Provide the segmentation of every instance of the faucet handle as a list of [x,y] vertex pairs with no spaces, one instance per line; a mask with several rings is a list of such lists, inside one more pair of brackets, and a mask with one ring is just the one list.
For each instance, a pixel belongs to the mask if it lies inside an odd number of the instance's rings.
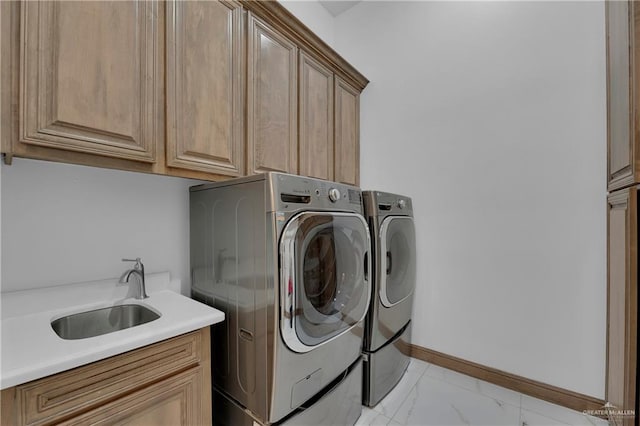
[[141,258],[137,257],[139,258],[133,259],[122,259],[123,262],[136,262],[136,265],[134,265],[134,268],[140,269],[141,265],[142,265]]

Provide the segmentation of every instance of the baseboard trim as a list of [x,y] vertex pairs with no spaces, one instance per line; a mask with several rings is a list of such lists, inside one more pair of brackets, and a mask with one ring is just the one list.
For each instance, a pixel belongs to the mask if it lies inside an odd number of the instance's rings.
[[411,357],[458,372],[540,399],[578,411],[603,409],[604,401],[599,399],[513,374],[465,360],[433,350],[411,344],[410,349]]

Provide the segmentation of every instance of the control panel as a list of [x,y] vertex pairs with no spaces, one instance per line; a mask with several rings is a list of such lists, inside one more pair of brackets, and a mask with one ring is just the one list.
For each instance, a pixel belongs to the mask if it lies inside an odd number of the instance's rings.
[[401,215],[412,215],[412,201],[410,197],[382,192],[371,192],[367,191],[366,193],[368,194],[365,198],[365,204],[367,205],[367,209],[371,211],[377,211],[377,215],[388,215],[392,214]]
[[332,210],[345,210],[361,212],[362,208],[362,197],[359,188],[348,185],[317,179],[298,176],[284,175],[275,175],[273,192],[274,198],[277,197],[277,211],[286,211],[297,210],[303,208],[307,210],[319,209]]

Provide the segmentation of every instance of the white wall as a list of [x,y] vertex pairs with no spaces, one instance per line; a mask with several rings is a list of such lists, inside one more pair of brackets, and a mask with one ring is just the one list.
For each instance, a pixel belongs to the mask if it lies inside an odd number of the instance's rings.
[[605,170],[606,136],[604,6],[599,2],[363,2],[336,18],[336,49],[372,81],[361,97],[361,180],[363,188],[398,192],[413,196],[417,225],[418,277],[414,314],[413,343],[468,360],[600,398],[604,397],[606,266]]
[[317,0],[279,0],[279,3],[287,9],[325,42],[330,46],[334,47],[334,31],[335,25],[334,18]]
[[188,294],[189,276],[189,220],[188,187],[199,182],[191,180],[15,158],[13,165],[1,167],[1,214],[2,272],[1,291],[8,291],[119,277],[131,264],[121,262],[122,258],[141,257],[147,273],[170,271],[172,279],[181,279],[183,293]]

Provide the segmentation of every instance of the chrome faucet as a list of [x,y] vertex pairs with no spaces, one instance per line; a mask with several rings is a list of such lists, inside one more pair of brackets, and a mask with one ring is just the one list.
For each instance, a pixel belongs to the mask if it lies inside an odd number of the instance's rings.
[[137,298],[142,300],[149,297],[146,292],[145,283],[144,265],[142,263],[140,257],[135,259],[122,259],[122,261],[127,262],[136,262],[133,269],[130,269],[124,272],[120,278],[119,283],[128,283],[131,275],[134,274],[138,276],[139,288],[138,296]]

